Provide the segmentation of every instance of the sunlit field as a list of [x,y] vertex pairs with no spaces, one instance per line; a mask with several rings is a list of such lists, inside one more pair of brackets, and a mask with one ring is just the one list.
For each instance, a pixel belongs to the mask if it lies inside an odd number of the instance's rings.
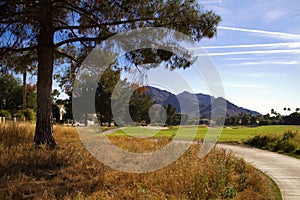
[[[270,126],[248,127],[224,127],[219,138],[218,142],[241,142],[244,140],[248,139],[257,135],[266,134],[279,134],[283,133],[287,131],[296,131],[300,129],[300,126],[278,125]],[[156,130],[158,129],[150,129],[143,127],[130,127],[125,129],[119,130],[114,133],[116,135],[130,135],[138,137],[151,137],[158,138],[162,136],[173,137],[178,133],[179,127],[171,127],[168,129]],[[181,139],[192,140],[190,139],[199,140],[203,140],[205,137],[209,129],[216,129],[214,128],[209,128],[205,126],[201,126],[197,127],[180,127],[180,129],[183,133],[177,138]],[[195,138],[191,138],[190,132],[197,131]]]
[[[34,125],[24,125],[12,125],[0,126],[0,199],[119,199],[281,199],[277,188],[270,179],[266,177],[243,161],[224,151],[216,149],[203,159],[198,159],[199,144],[192,145],[188,151],[174,163],[162,169],[152,172],[141,174],[128,173],[117,171],[105,166],[92,157],[82,144],[74,127],[54,126],[54,136],[59,147],[53,151],[43,147],[37,148],[32,145],[34,129]],[[111,140],[121,148],[131,151],[152,151],[166,145],[170,140],[166,136],[150,141],[146,139],[123,136],[110,136]],[[165,133],[170,133],[170,129]]]

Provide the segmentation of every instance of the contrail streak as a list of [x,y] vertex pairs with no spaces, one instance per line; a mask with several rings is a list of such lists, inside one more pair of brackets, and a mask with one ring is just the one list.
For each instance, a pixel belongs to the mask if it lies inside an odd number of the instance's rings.
[[225,30],[240,31],[244,32],[260,34],[261,36],[265,36],[267,37],[280,39],[293,40],[300,40],[300,36],[299,34],[295,34],[280,32],[266,31],[262,30],[250,29],[241,28],[227,27],[220,26],[217,28]]

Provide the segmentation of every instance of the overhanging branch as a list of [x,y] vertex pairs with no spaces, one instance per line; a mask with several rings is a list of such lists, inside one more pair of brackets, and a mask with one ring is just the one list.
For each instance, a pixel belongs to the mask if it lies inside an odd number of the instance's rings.
[[162,18],[138,18],[140,19],[135,19],[123,20],[111,22],[107,22],[99,24],[100,23],[95,24],[85,25],[67,26],[56,27],[55,30],[55,31],[69,29],[83,29],[98,28],[107,26],[111,26],[125,24],[130,24],[130,23],[146,21],[153,20],[162,20]]
[[107,36],[101,37],[81,37],[68,39],[60,42],[54,45],[55,48],[57,48],[63,45],[76,42],[92,42],[101,41],[105,40],[114,35],[116,34],[114,33],[115,34],[111,34]]
[[37,49],[37,46],[32,46],[30,47],[19,48],[9,47],[1,47],[0,50],[1,53],[14,52],[21,52],[35,50]]
[[77,63],[80,63],[78,59],[77,61],[77,59],[70,55],[65,52],[59,50],[55,50],[55,53],[65,57]]

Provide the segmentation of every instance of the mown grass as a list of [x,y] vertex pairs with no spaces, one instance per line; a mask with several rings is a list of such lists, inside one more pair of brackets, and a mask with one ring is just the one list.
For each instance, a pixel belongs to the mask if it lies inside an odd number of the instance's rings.
[[[280,134],[289,130],[296,131],[300,129],[299,126],[282,125],[274,126],[270,126],[248,127],[226,127],[222,129],[222,132],[218,140],[220,142],[236,142],[241,143],[246,140],[257,135],[266,134],[276,134],[274,135]],[[152,136],[150,137],[158,138],[162,136],[166,136],[172,138],[178,133],[179,127],[170,127],[170,129],[156,130],[148,129],[140,127],[130,127],[125,129],[119,130],[114,133],[116,135],[129,135],[137,137],[147,137]],[[182,132],[182,136],[178,137],[178,139],[189,140],[203,140],[205,137],[209,129],[217,129],[215,128],[210,128],[203,126],[197,127],[180,127]],[[191,137],[190,134],[193,131],[197,131],[195,138]]]
[[[223,150],[215,150],[202,160],[198,158],[199,145],[195,144],[177,161],[163,169],[143,174],[126,173],[114,170],[105,166],[92,157],[90,153],[85,149],[79,138],[75,128],[58,126],[54,127],[54,135],[59,148],[55,150],[50,150],[45,147],[39,148],[32,148],[34,126],[18,125],[0,126],[0,199],[127,199],[280,199],[280,196],[276,196],[273,191],[274,185],[270,185],[270,181],[259,172],[242,160]],[[143,138],[138,138],[119,136],[111,136],[111,140],[120,147],[130,151],[152,151],[168,143],[170,139],[162,137],[156,141],[150,141]]]
[[300,131],[292,131],[290,130],[283,133],[274,135],[270,134],[258,135],[245,141],[244,143],[253,146],[257,148],[265,149],[271,151],[280,153],[284,154],[298,158],[300,158]]

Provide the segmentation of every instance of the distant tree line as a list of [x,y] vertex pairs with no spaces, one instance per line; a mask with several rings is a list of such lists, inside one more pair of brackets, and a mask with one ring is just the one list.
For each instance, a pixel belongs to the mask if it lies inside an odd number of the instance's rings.
[[240,125],[245,126],[249,126],[270,125],[300,125],[300,109],[296,108],[294,112],[289,108],[285,108],[282,110],[291,112],[290,114],[284,115],[277,112],[273,109],[270,111],[272,112],[265,115],[255,115],[240,113],[239,115],[227,117],[225,120],[225,125],[228,126],[236,126]]
[[[29,120],[30,121],[35,119],[37,105],[36,96],[37,98],[36,89],[36,85],[27,84],[25,89],[26,95],[24,95],[24,88],[20,80],[16,78],[10,74],[2,73],[0,76],[0,117],[6,117],[8,118],[13,117],[17,117],[23,119]],[[26,98],[25,105],[22,97]]]
[[273,109],[271,109],[271,114],[268,114],[264,116],[266,120],[265,122],[269,124],[276,124],[281,125],[279,124],[288,125],[300,125],[300,108],[296,108],[294,111],[290,108],[285,108],[287,107],[283,108],[284,114],[281,114]]
[[[122,80],[128,88],[135,86],[135,92],[131,95],[129,105],[129,111],[131,119],[138,125],[147,125],[151,123],[154,124],[158,122],[157,124],[169,126],[191,124],[210,124],[209,120],[205,121],[203,117],[199,119],[189,119],[187,114],[178,113],[172,103],[162,107],[163,110],[157,112],[157,116],[153,116],[152,123],[149,111],[156,102],[152,100],[151,96],[144,92],[148,89],[145,87],[140,87],[136,85],[130,85],[126,80]],[[0,117],[17,117],[22,119],[31,120],[35,120],[37,102],[36,89],[36,85],[26,84],[26,104],[24,109],[24,102],[22,97],[24,94],[24,88],[20,80],[12,75],[10,74],[4,73],[0,75]],[[225,126],[248,126],[271,125],[300,125],[300,108],[295,108],[293,112],[291,108],[285,108],[282,109],[286,114],[281,114],[273,109],[271,109],[271,112],[265,115],[254,115],[242,113],[235,116],[230,116],[225,119]],[[107,124],[110,126],[114,120],[114,117],[112,113],[111,103],[112,93],[118,81],[120,81],[120,70],[108,68],[99,80],[98,85],[96,90],[96,94],[92,94],[95,99],[95,107],[92,111],[96,111],[99,123],[102,125]],[[58,122],[59,116],[59,110],[57,106],[61,104],[65,106],[66,112],[64,116],[64,120],[69,119],[73,119],[72,106],[72,94],[68,92],[69,98],[65,99],[56,99],[60,94],[58,90],[53,90],[52,95],[53,102],[52,105],[52,112],[53,116]],[[123,112],[121,106],[119,112]],[[123,91],[122,95],[127,94]],[[215,123],[218,125],[220,120]],[[166,117],[163,118],[165,112]]]
[[[157,103],[152,100],[151,95],[144,93],[147,91],[147,87],[141,87],[135,84],[131,84],[126,80],[120,80],[120,70],[116,69],[108,68],[102,75],[98,83],[96,91],[95,100],[95,104],[97,116],[100,123],[102,126],[105,122],[110,126],[114,118],[112,111],[112,94],[115,88],[118,81],[122,82],[124,86],[120,92],[120,94],[115,94],[121,98],[115,97],[114,101],[118,101],[125,98],[124,95],[131,94],[129,91],[130,89],[135,88],[135,90],[129,98],[129,109],[130,119],[123,118],[118,120],[124,122],[126,125],[126,121],[131,120],[138,125],[147,125],[151,123],[156,123],[152,121],[149,114],[151,107]],[[181,118],[184,119],[188,117],[177,113],[176,108],[171,104],[168,105],[163,107],[166,113],[166,119],[163,120],[164,125],[176,125],[180,124]],[[122,114],[126,108],[119,106],[118,109],[119,116],[122,116]],[[120,104],[125,104],[125,102],[116,102]],[[152,120],[157,121],[153,119]]]

